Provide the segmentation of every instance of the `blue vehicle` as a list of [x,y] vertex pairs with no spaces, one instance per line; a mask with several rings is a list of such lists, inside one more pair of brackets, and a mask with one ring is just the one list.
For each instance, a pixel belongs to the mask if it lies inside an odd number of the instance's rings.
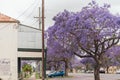
[[62,78],[65,74],[65,72],[63,71],[55,71],[50,73],[49,72],[48,77],[55,77],[62,76]]

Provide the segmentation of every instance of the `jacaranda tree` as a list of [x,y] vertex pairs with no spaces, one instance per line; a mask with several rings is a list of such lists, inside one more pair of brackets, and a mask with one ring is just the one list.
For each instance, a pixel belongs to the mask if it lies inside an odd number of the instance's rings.
[[[115,45],[117,46],[114,46],[108,49],[104,55],[102,61],[101,67],[106,69],[106,73],[110,73],[109,72],[108,70],[110,66],[120,66],[120,46],[119,45]],[[86,65],[87,68],[87,64],[88,65],[92,66],[93,69],[95,63],[93,59],[89,58],[84,58],[82,59],[81,60],[81,64],[82,62],[85,66]]]
[[81,70],[83,71],[85,67],[84,64],[81,63],[81,59],[80,59],[76,57],[75,57],[71,60],[70,65],[70,70],[72,73],[75,69],[76,72],[80,72],[78,71]]
[[89,70],[93,70],[95,63],[95,61],[91,58],[83,58],[83,60],[82,58],[80,62],[85,66],[85,72]]
[[106,53],[106,57],[109,59],[110,63],[109,64],[111,63],[111,65],[116,66],[120,66],[120,45],[115,45],[117,46],[114,46],[107,51]]
[[[109,9],[110,5],[104,4],[104,6],[99,6],[96,2],[92,1],[92,2],[88,4],[88,6],[82,8],[80,12],[70,12],[66,10],[56,15],[53,19],[55,21],[54,25],[49,28],[48,31],[48,40],[54,41],[57,42],[68,51],[68,55],[70,51],[70,53],[73,53],[78,56],[82,58],[88,58],[92,57],[95,62],[94,71],[94,76],[95,80],[100,80],[100,77],[99,72],[102,62],[103,57],[104,59],[104,55],[108,49],[115,45],[119,42],[120,36],[120,18],[118,15],[116,16],[110,13]],[[64,45],[63,43],[64,40]],[[54,50],[53,48],[52,50]]]
[[[53,39],[51,42],[52,37],[51,35],[51,39],[50,37],[47,42],[47,48],[48,46],[47,51],[47,62],[49,65],[54,66],[55,69],[58,70],[62,68],[63,70],[63,66],[65,71],[65,76],[68,76],[69,64],[71,60],[74,56],[72,53],[68,53],[70,52],[65,49],[67,48],[65,48],[59,44],[59,43],[54,41]],[[52,62],[52,65],[51,64]]]

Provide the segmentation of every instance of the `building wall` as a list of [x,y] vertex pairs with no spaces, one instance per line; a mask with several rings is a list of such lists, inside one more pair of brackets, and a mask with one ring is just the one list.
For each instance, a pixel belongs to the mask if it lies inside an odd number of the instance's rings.
[[32,57],[37,58],[41,58],[42,56],[42,52],[20,52],[19,50],[18,55],[18,57],[25,58],[31,58]]
[[[25,60],[30,59],[32,60],[34,57],[34,59],[39,58],[40,60],[39,61],[41,62],[42,54],[42,34],[40,30],[38,29],[26,26],[24,26],[20,25],[18,29],[18,59],[19,57],[22,61],[22,59],[27,59]],[[42,63],[38,63],[40,65],[37,67],[39,70],[40,72],[40,67]],[[21,69],[19,65],[18,70],[18,72],[21,72]],[[21,63],[19,60],[18,64],[21,65]]]
[[8,79],[13,80],[17,80],[17,27],[18,27],[17,23],[0,23],[0,78],[2,78],[2,80],[10,80]]
[[18,48],[23,48],[36,49],[42,49],[42,34],[40,30],[37,30],[33,28],[23,26],[19,26],[18,33]]

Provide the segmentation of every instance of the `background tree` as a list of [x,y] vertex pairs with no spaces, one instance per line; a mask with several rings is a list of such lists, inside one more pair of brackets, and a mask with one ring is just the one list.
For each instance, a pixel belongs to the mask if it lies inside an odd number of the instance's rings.
[[95,61],[91,58],[84,58],[80,61],[84,66],[85,64],[85,72],[89,70],[93,70],[95,65]]
[[79,58],[75,56],[71,61],[70,64],[70,69],[72,73],[74,68],[77,72],[83,71],[81,70],[84,70],[85,67],[84,64],[81,63],[81,59],[79,59]]
[[120,66],[120,46],[119,45],[115,45],[117,46],[114,46],[107,51],[106,54],[106,55],[110,60],[113,66]]
[[82,58],[88,58],[92,57],[95,62],[94,72],[94,76],[95,80],[100,80],[100,78],[99,71],[102,64],[102,60],[104,57],[104,55],[108,49],[115,45],[119,42],[120,36],[120,20],[119,16],[116,16],[110,13],[108,9],[110,6],[111,5],[104,4],[104,6],[100,7],[96,2],[92,1],[92,2],[88,4],[88,6],[81,8],[83,9],[79,12],[73,13],[75,12],[69,12],[65,10],[65,11],[60,13],[56,15],[53,19],[55,21],[54,25],[49,28],[48,31],[48,42],[51,38],[51,40],[54,40],[54,42],[58,42],[61,46],[71,53],[73,53],[78,56]]
[[22,67],[22,71],[25,72],[25,77],[29,74],[31,74],[32,70],[32,66],[29,64],[24,64]]
[[32,72],[32,66],[28,64],[25,64],[22,68],[23,71],[26,72]]
[[[120,66],[120,46],[119,45],[115,45],[117,46],[114,46],[107,50],[104,56],[103,57],[101,67],[102,67],[107,70],[105,71],[108,73],[109,73],[108,70],[110,66]],[[93,68],[95,63],[93,59],[89,58],[83,58],[81,61],[81,63],[85,65],[88,71],[91,67],[91,70]]]
[[[65,76],[68,76],[69,65],[70,61],[74,56],[72,53],[67,53],[69,52],[65,50],[67,49],[65,48],[58,43],[53,40],[51,40],[53,41],[49,40],[47,42],[47,48],[48,46],[47,51],[47,57],[48,55],[47,59],[47,63],[52,67],[54,66],[55,70],[58,70],[63,69],[64,66],[65,72]],[[51,39],[53,37],[49,38]]]

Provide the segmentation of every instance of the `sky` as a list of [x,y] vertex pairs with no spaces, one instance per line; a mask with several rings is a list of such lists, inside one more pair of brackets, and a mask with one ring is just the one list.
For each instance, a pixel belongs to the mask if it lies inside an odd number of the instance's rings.
[[[30,26],[33,27],[38,28],[38,20],[39,19],[33,18],[38,16],[38,7],[40,7],[41,9],[42,0],[0,0],[0,13],[2,13],[18,20],[22,23],[20,24],[25,24]],[[64,11],[65,9],[69,11],[73,11],[75,12],[80,11],[82,7],[86,6],[90,1],[91,3],[91,0],[45,0],[45,29],[46,29],[54,24],[54,21],[52,19],[54,16],[60,12]],[[101,5],[104,5],[102,4],[107,3],[111,5],[110,11],[114,14],[119,13],[120,13],[120,0],[94,0]]]

